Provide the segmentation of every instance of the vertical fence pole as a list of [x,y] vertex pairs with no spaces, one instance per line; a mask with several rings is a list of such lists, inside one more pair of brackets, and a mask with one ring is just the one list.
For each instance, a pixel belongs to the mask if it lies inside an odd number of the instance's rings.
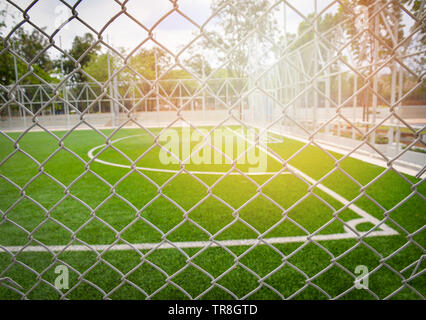
[[154,51],[155,65],[155,92],[156,98],[155,96],[156,106],[157,122],[161,121],[160,120],[160,116],[159,114],[160,110],[159,97],[158,76],[158,61],[157,50],[155,47]]
[[[40,92],[40,106],[39,111],[42,107],[43,105],[43,91],[41,87]],[[40,116],[43,116],[44,112],[44,110],[41,110]]]
[[[15,54],[13,55],[14,65],[15,79],[15,83],[18,83],[19,78],[18,77],[18,73],[16,56]],[[18,103],[18,109],[20,112],[17,114],[21,115],[22,110],[21,110],[21,106],[19,105],[20,95],[19,87],[18,85],[17,90],[16,99]],[[11,123],[12,119],[10,104],[8,107],[9,119],[9,123]],[[13,40],[12,45],[14,52],[15,50],[15,43]]]
[[203,89],[202,104],[202,108],[203,120],[206,120],[206,101],[205,86],[206,88],[205,79],[205,63],[203,58],[202,61],[202,73]]
[[63,89],[64,99],[64,109],[66,116],[66,125],[69,130],[70,127],[70,109],[68,103],[69,103],[68,98],[68,88],[66,82]]
[[[378,37],[379,37],[379,17],[377,13],[374,19],[374,35],[375,33],[373,52],[373,73],[377,69],[378,55],[379,46],[378,41],[376,37]],[[378,77],[376,73],[373,78],[373,90],[374,90],[372,102],[372,126],[375,127],[376,125],[377,110],[377,106],[378,98],[376,93],[378,89]],[[374,129],[372,133],[372,144],[376,143],[376,129]],[[375,11],[378,9],[377,2],[374,6]]]
[[90,107],[89,98],[89,84],[86,84],[86,104],[87,114],[90,114],[90,112],[89,105]]
[[[63,111],[65,115],[66,121],[66,128],[69,129],[70,127],[70,115],[68,103],[67,84],[68,83],[64,83],[63,90],[63,96],[64,102]],[[63,60],[62,57],[60,62],[61,76],[61,80],[65,79],[64,78],[64,71],[63,64]],[[60,35],[59,37],[59,44],[61,50],[62,48],[62,39]]]
[[353,99],[352,118],[353,118],[352,133],[352,139],[356,139],[356,132],[354,126],[357,126],[357,97],[359,97],[355,93],[357,90],[357,85],[358,79],[356,74],[354,74],[353,89],[354,94],[355,94]]
[[[392,105],[395,103],[396,89],[396,85],[397,77],[398,75],[398,101],[402,96],[403,79],[402,76],[403,69],[400,67],[398,73],[396,61],[393,59],[392,70],[392,89],[393,101],[391,101]],[[393,15],[394,23],[394,27],[393,31],[394,35],[394,49],[398,44],[399,40],[398,37],[399,33],[398,26],[399,26],[397,17]],[[396,139],[396,153],[400,153],[400,122],[398,118],[397,124],[395,141]],[[401,104],[399,102],[398,107],[394,109],[398,114]],[[393,55],[397,55],[399,49],[394,50]],[[392,126],[392,140],[394,136],[394,129]],[[392,116],[392,124],[394,123],[394,119]]]
[[[325,94],[328,99],[325,99],[325,112],[327,119],[330,117],[330,102],[329,100],[331,96],[331,67],[332,66],[328,67],[326,71],[325,88]],[[328,123],[325,127],[325,135],[328,136],[329,134],[329,127]],[[328,49],[326,52],[326,56],[327,62],[330,57],[330,53]]]
[[[395,104],[396,98],[396,86],[397,70],[395,61],[393,61],[392,64],[391,86],[390,99],[390,104],[393,106]],[[387,133],[388,139],[388,144],[393,144],[394,136],[394,129],[393,125],[394,123],[394,119],[392,116],[391,120],[391,124],[388,129],[388,135]],[[394,108],[394,111],[396,111],[396,108]]]
[[26,111],[24,108],[25,106],[25,99],[24,88],[21,87],[20,89],[21,99],[21,104],[23,105],[22,110],[23,119],[24,123],[24,127],[26,130],[27,126]]
[[[111,98],[113,95],[113,90],[111,81],[110,80],[108,87],[109,94],[110,98],[109,97],[110,107],[111,119],[111,123],[114,128],[115,125],[115,114],[114,109],[113,102]],[[111,78],[111,69],[110,54],[110,50],[108,47],[107,53],[107,57],[108,75],[108,80],[112,79]],[[107,42],[109,45],[109,35],[107,35]]]
[[[342,75],[339,69],[338,73],[339,72],[337,76],[338,84],[338,92],[337,103],[340,108],[342,101]],[[337,136],[340,137],[341,135],[341,120],[342,119],[338,118],[337,127]]]
[[[317,91],[318,83],[317,77],[315,77],[313,85],[313,95],[314,100],[313,104],[312,123],[312,131],[315,131],[317,126],[317,117],[318,99],[318,95]],[[318,43],[318,39],[317,35],[318,29],[318,19],[316,19],[314,25],[314,62],[313,60],[314,66],[314,73],[315,75],[318,71],[318,49],[319,51]],[[317,15],[317,0],[314,0],[314,12],[315,18]]]
[[115,121],[114,123],[114,127],[116,127],[119,125],[120,121],[120,112],[119,107],[116,101],[118,101],[119,97],[118,86],[118,81],[117,76],[114,76],[113,79],[113,96],[114,102],[113,100],[114,116]]
[[[398,100],[401,99],[403,92],[403,68],[401,67],[399,67],[398,92]],[[400,140],[400,121],[399,118],[397,122],[396,133],[396,145],[398,153],[401,149]],[[402,104],[400,101],[397,108],[397,113],[400,117],[400,110],[402,106]]]

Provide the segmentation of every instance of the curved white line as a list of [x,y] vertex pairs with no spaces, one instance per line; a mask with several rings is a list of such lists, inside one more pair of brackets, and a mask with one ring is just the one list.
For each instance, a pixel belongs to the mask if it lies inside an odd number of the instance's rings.
[[[106,165],[123,168],[131,169],[133,166],[127,165],[119,164],[102,160],[95,157],[93,152],[105,146],[107,144],[102,144],[91,149],[88,153],[88,157],[96,162]],[[146,171],[168,173],[177,173],[179,172],[184,173],[188,173],[180,170],[164,169],[145,167],[134,167],[137,169],[142,171]],[[191,174],[202,175],[223,175],[227,172],[210,171],[187,171]],[[260,175],[274,175],[278,172],[249,172],[244,174],[253,176]],[[130,138],[138,136],[142,136],[142,134],[133,135],[127,136],[111,141],[111,144]],[[232,172],[227,175],[240,175],[240,173],[236,172]],[[290,172],[282,172],[279,174],[290,174]]]

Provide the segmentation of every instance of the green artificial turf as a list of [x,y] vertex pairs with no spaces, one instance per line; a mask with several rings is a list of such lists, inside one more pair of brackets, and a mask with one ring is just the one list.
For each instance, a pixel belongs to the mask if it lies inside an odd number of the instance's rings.
[[[16,143],[0,135],[0,214],[0,246],[44,245],[91,244],[110,244],[119,239],[132,243],[158,243],[164,238],[170,241],[206,241],[213,237],[218,240],[255,239],[261,234],[263,238],[307,235],[325,226],[319,234],[344,233],[342,222],[358,218],[357,214],[348,209],[342,210],[337,216],[332,214],[344,205],[317,188],[309,194],[307,184],[294,175],[279,175],[271,179],[271,175],[252,176],[234,175],[196,175],[138,171],[92,162],[87,166],[89,150],[106,143],[105,137],[92,130],[65,132],[33,132],[22,135],[15,133],[8,134]],[[350,158],[335,162],[343,156],[284,137],[281,143],[269,144],[270,148],[291,165],[349,200],[362,196],[354,203],[376,218],[383,219],[386,211],[390,218],[386,224],[396,230],[400,235],[363,238],[361,242],[353,239],[313,242],[220,248],[164,249],[149,251],[66,252],[58,254],[25,252],[12,256],[0,249],[0,277],[9,276],[21,285],[30,299],[56,299],[60,296],[53,286],[56,266],[64,263],[71,267],[70,292],[64,291],[67,298],[82,299],[114,298],[119,299],[143,299],[147,295],[154,299],[187,299],[181,288],[193,299],[201,294],[203,299],[229,299],[233,298],[270,299],[289,297],[304,299],[322,299],[337,296],[353,286],[353,279],[347,272],[353,273],[357,265],[365,265],[374,272],[369,279],[370,290],[382,299],[402,286],[402,280],[411,277],[414,267],[400,274],[395,273],[421,257],[426,240],[424,231],[407,236],[423,227],[426,221],[424,200],[418,194],[426,195],[426,188],[418,179]],[[151,135],[141,129],[121,129],[111,137],[112,130],[101,131],[113,140],[123,137],[134,136],[115,143],[96,156],[101,160],[123,165],[179,170],[179,165],[159,163],[160,149]],[[421,274],[408,282],[393,298],[414,299],[420,298],[410,287],[425,295],[425,276]],[[225,172],[232,169],[231,163],[217,164],[186,164],[186,170]],[[376,298],[367,291],[354,289],[342,298],[363,299]],[[0,299],[14,299],[22,296],[0,286]],[[281,163],[268,156],[267,171],[276,172],[283,167]],[[234,170],[248,171],[254,165],[237,163]],[[359,231],[367,231],[374,226],[368,223],[359,225]],[[149,129],[156,136],[162,129]],[[418,267],[418,272],[424,269],[424,263]],[[20,191],[12,182],[25,190]],[[239,151],[233,148],[234,157]]]

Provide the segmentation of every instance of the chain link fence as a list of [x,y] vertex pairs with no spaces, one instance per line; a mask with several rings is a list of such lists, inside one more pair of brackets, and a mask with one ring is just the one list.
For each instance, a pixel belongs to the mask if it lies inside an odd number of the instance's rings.
[[[362,5],[356,1],[310,1],[308,5],[290,1],[213,1],[203,22],[181,1],[168,1],[163,13],[150,13],[157,19],[149,25],[131,9],[132,1],[113,1],[115,13],[96,27],[85,16],[87,1],[53,1],[67,12],[61,24],[48,32],[34,13],[41,1],[7,1],[0,54],[12,81],[4,74],[0,87],[1,183],[0,234],[0,297],[5,298],[73,298],[75,293],[87,290],[94,294],[79,293],[82,298],[185,298],[194,299],[227,298],[237,299],[262,298],[417,298],[424,299],[425,287],[425,146],[426,118],[424,93],[425,21],[424,1],[368,1]],[[140,161],[153,149],[171,152],[161,142],[168,129],[187,127],[201,135],[203,144],[230,161],[219,170],[193,171],[187,163],[199,150],[184,158],[174,155],[179,165],[171,169],[153,169],[169,175],[159,182]],[[121,50],[107,41],[108,30],[124,18],[144,34],[131,50]],[[251,174],[237,167],[237,159],[257,148],[280,165],[275,171]],[[191,36],[174,48],[155,35],[168,18],[191,25]],[[216,131],[223,128],[246,140],[245,151],[232,159],[209,140]],[[58,42],[67,26],[82,25],[94,40],[78,55]],[[125,130],[139,130],[150,139],[148,149],[132,158],[131,149],[121,150],[118,144],[136,133]],[[73,159],[59,171],[79,171],[68,183],[45,168],[58,161],[62,151]],[[27,29],[38,33],[43,40],[29,55],[17,41],[20,32]],[[171,226],[145,213],[159,200],[167,204],[158,212],[167,217],[170,211],[178,211],[179,221]],[[116,220],[104,219],[100,212],[103,206],[114,199],[125,205],[133,217],[120,223],[120,207],[109,208]],[[56,199],[45,206],[43,198],[33,195],[32,182],[54,183],[49,195]],[[45,54],[56,55],[57,78],[48,80],[40,66]],[[263,230],[250,215],[278,210],[280,217]],[[187,180],[197,181],[200,198],[189,206],[183,205]],[[73,280],[69,286],[58,287],[54,280],[57,265],[65,265]],[[133,239],[125,234],[140,222],[159,236],[144,242],[143,230]],[[308,221],[292,213],[310,199],[331,213],[323,216],[312,209],[300,209]],[[91,70],[83,63],[96,52],[107,60]],[[220,206],[228,219],[211,228],[206,227]],[[238,201],[214,190],[221,182],[236,179],[228,190]],[[152,73],[133,59],[145,47],[153,54],[144,58]],[[56,144],[42,158],[37,154],[43,147],[42,133]],[[246,227],[253,235],[226,236],[236,224]],[[199,237],[172,236],[189,225],[198,231]],[[127,193],[120,189],[133,174],[145,182],[131,186]],[[105,160],[111,151],[127,160],[126,165]],[[79,224],[69,227],[77,210],[88,212]],[[77,205],[68,207],[62,220],[54,211],[72,200]],[[377,276],[379,284],[361,286],[365,295],[356,296],[360,284]],[[92,227],[93,223],[113,234],[109,242]],[[250,142],[239,128],[259,130]],[[200,219],[195,219],[195,211],[215,200]],[[246,197],[237,191],[246,183],[255,189]],[[22,178],[19,174],[35,164],[36,174]],[[272,237],[274,230],[288,224],[290,231]],[[297,199],[281,202],[301,185]],[[178,193],[170,195],[166,188],[180,182]],[[331,272],[342,281],[329,289]],[[104,173],[117,167],[122,170],[113,179]],[[25,223],[36,212],[42,215],[36,224]],[[78,132],[87,132],[74,144],[68,141]],[[95,206],[88,196],[93,188],[99,201]],[[335,225],[343,229],[339,232],[322,232]],[[142,205],[135,195],[142,193],[147,201]],[[325,167],[317,173],[314,167],[323,161]],[[359,266],[370,265],[359,278]],[[271,142],[285,146],[282,154]],[[319,154],[317,158],[304,154],[310,150]],[[263,205],[248,209],[261,198]],[[201,178],[215,174],[216,181]],[[78,147],[89,142],[90,150]],[[356,160],[360,167],[345,164]],[[98,69],[104,72],[98,77],[94,74]],[[51,222],[56,228],[44,229]],[[328,180],[340,176],[333,184]],[[354,216],[343,218],[350,211]]]

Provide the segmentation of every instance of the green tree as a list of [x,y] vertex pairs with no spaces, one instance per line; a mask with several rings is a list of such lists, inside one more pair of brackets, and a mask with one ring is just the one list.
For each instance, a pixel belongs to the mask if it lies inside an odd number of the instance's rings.
[[13,39],[15,43],[14,44],[14,49],[28,62],[34,59],[38,55],[37,59],[35,62],[40,68],[46,71],[50,71],[54,68],[54,64],[46,50],[49,45],[48,39],[41,33],[35,29],[31,32],[28,32],[21,28],[16,31]]
[[[170,64],[169,60],[165,53],[161,50],[155,48],[151,49],[142,49],[135,55],[131,57],[129,61],[129,65],[138,73],[148,80],[152,80],[161,75],[166,71],[166,69]],[[138,78],[137,74],[129,70],[129,76],[134,78]]]
[[[426,66],[426,54],[424,50],[426,46],[426,24],[424,23],[425,15],[425,6],[424,2],[417,0],[402,0],[401,2],[409,7],[411,12],[417,19],[411,28],[410,32],[414,31],[416,28],[420,27],[420,29],[410,42],[411,49],[419,54],[417,54],[411,57],[414,67],[418,74],[424,73]],[[417,90],[423,90],[423,96],[426,96],[425,92],[426,90],[425,86],[423,86]]]
[[[239,0],[227,5],[228,0],[214,0],[211,6],[212,11],[215,12],[220,9],[217,14],[217,29],[207,33],[209,39],[204,40],[203,46],[216,52],[219,59],[222,63],[226,61],[226,66],[229,76],[234,77],[243,77],[247,75],[249,64],[250,53],[254,46],[260,48],[269,42],[265,39],[264,35],[273,39],[276,29],[276,22],[273,17],[273,10],[270,10],[268,0]],[[246,39],[246,36],[251,32],[253,32],[251,36]],[[233,51],[229,52],[232,47]]]
[[[360,37],[351,42],[351,46],[352,52],[359,65],[368,64],[372,64],[376,53],[378,59],[385,59],[392,54],[392,36],[390,32],[394,33],[396,29],[389,30],[383,20],[382,13],[391,28],[396,28],[397,36],[400,41],[403,37],[403,29],[401,9],[396,0],[387,1],[385,0],[344,0],[340,10],[344,15],[346,19],[346,31],[351,39],[360,32],[359,20],[353,18],[353,11],[359,15],[366,14],[365,18],[367,31],[362,33]],[[385,10],[381,10],[381,8],[388,3]],[[379,44],[377,40],[378,36],[381,39]],[[379,9],[379,14],[376,14]],[[350,12],[348,8],[352,9]]]
[[[49,75],[53,70],[54,64],[46,51],[43,51],[49,46],[49,40],[37,30],[29,32],[21,28],[15,31],[12,37],[6,41],[3,35],[4,22],[0,22],[0,83],[3,85],[8,85],[16,82],[16,76],[14,66],[16,62],[18,77],[21,84],[37,84],[43,81],[50,82],[56,81]],[[22,77],[27,74],[31,67],[33,70],[32,74],[27,75],[23,79]],[[0,10],[0,17],[5,17],[6,12]],[[17,56],[14,57],[11,51],[17,52]],[[37,60],[33,61],[36,56]],[[4,50],[7,46],[9,48]]]
[[13,58],[8,51],[3,51],[5,47],[4,39],[3,34],[3,29],[6,25],[5,26],[4,18],[6,14],[6,10],[1,10],[0,13],[0,52],[3,52],[0,55],[0,84],[7,85],[13,82],[15,77],[13,68],[10,67],[13,66]]
[[[320,63],[318,58],[313,57],[313,53],[318,50],[321,52],[321,56],[324,57],[326,62],[330,59],[329,51],[330,49],[327,43],[327,41],[334,44],[338,43],[338,41],[342,40],[343,34],[337,31],[332,29],[344,20],[343,14],[339,11],[333,14],[329,12],[323,16],[320,16],[314,23],[315,14],[310,14],[307,16],[308,20],[301,22],[298,27],[298,35],[297,37],[290,35],[291,51],[300,50],[301,55],[305,66],[311,65],[313,63]],[[318,46],[318,48],[314,48],[315,44],[314,39],[315,35],[312,26],[315,22],[317,25],[317,31],[321,34],[321,38],[317,40],[323,44]],[[336,71],[336,64],[331,66],[331,72]],[[314,70],[310,70],[312,75],[313,71]],[[292,39],[296,39],[293,42]],[[320,64],[319,67],[323,67]]]
[[87,63],[83,70],[98,81],[101,82],[105,82],[109,79],[108,68],[108,61],[109,59],[110,69],[112,73],[117,67],[117,63],[112,56],[108,57],[108,54],[100,54],[98,55],[92,55],[91,59]]
[[191,54],[189,58],[184,61],[189,70],[194,73],[199,77],[202,78],[203,76],[207,76],[212,72],[212,68],[207,60],[203,55],[199,53]]
[[[73,41],[71,49],[62,57],[63,69],[65,74],[69,74],[75,70],[78,66],[79,63],[83,69],[88,65],[91,60],[96,59],[100,46],[95,44],[96,42],[93,35],[89,33],[87,33],[82,36],[76,36]],[[84,73],[80,72],[73,73],[72,80],[75,82],[80,82],[88,80]],[[58,67],[61,61],[58,61],[57,63]]]

